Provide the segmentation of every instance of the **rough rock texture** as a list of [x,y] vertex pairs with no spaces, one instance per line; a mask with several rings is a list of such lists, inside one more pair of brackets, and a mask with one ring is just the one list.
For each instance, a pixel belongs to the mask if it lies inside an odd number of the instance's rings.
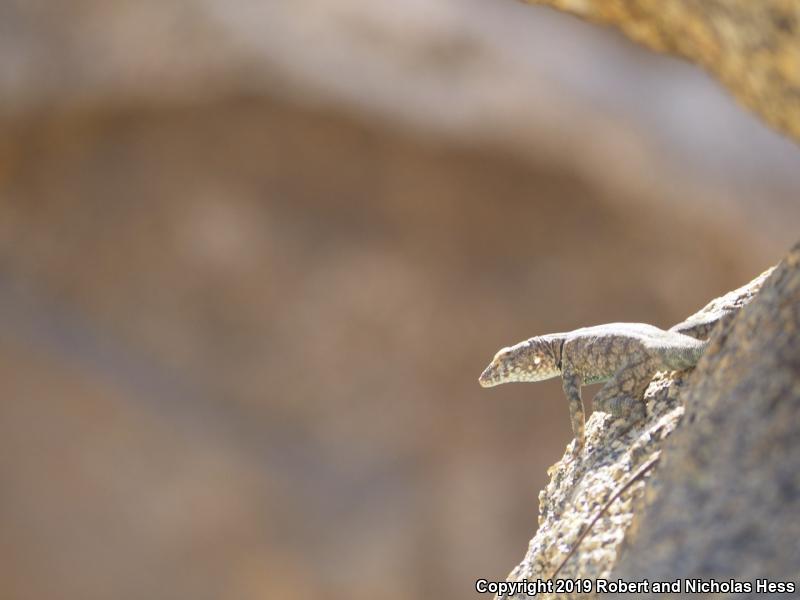
[[800,89],[800,4],[792,0],[705,0],[701,3],[694,0],[528,0],[534,3],[550,5],[585,18],[615,25],[633,39],[656,50],[679,55],[699,64],[713,73],[742,101],[778,130],[800,140],[800,105],[797,100]]
[[[665,484],[660,465],[646,466],[663,452],[665,457],[675,450],[662,449],[666,440],[676,429],[684,413],[684,402],[694,408],[706,394],[711,397],[710,385],[720,392],[735,381],[736,362],[728,360],[728,372],[723,376],[728,383],[719,386],[716,361],[725,359],[729,351],[720,352],[720,339],[727,343],[725,331],[729,321],[720,326],[724,329],[713,334],[716,340],[710,347],[711,360],[704,356],[695,371],[661,373],[653,380],[646,394],[647,416],[645,421],[632,427],[601,412],[594,413],[587,423],[586,450],[580,459],[572,461],[570,447],[563,459],[550,469],[551,481],[540,495],[539,528],[524,559],[508,576],[509,581],[551,579],[557,573],[559,579],[613,579],[619,551],[635,515],[641,511],[642,492],[648,487],[650,499],[665,494],[675,483]],[[769,270],[745,286],[711,302],[689,319],[702,320],[705,315],[740,308],[753,298],[773,271]],[[581,541],[576,551],[563,562],[589,524],[619,489],[633,478],[637,480],[610,505]],[[719,436],[698,425],[691,428],[700,444],[708,451],[709,441]],[[692,528],[692,502],[686,502],[675,510]],[[647,538],[642,549],[631,554],[647,563],[652,556],[646,544],[654,543]],[[639,566],[631,564],[627,579],[637,579]],[[670,551],[681,552],[674,539],[672,545],[664,544],[665,555]],[[653,539],[659,542],[667,539],[665,532],[658,530]],[[751,334],[741,324],[734,330],[745,337]],[[700,472],[701,481],[714,481],[706,477],[710,471],[704,470]],[[785,264],[772,280],[782,277],[786,269]],[[764,327],[763,334],[767,339],[775,333]],[[640,469],[648,469],[647,476],[636,476]],[[738,464],[728,458],[734,474]],[[591,594],[577,594],[569,597],[591,597]],[[688,557],[690,564],[697,564],[696,558]],[[537,597],[564,597],[545,594]],[[682,461],[686,467],[693,463]]]
[[626,579],[673,580],[677,577],[748,581],[763,577],[775,581],[793,581],[800,571],[800,468],[800,304],[800,245],[796,245],[763,287],[761,293],[736,316],[728,330],[723,331],[699,364],[686,397],[685,424],[670,441],[658,474],[659,485],[653,492],[634,539],[612,576]]

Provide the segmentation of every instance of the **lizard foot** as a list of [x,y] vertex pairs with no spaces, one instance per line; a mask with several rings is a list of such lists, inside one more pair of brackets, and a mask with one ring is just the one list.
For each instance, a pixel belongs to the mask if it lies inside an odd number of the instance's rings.
[[627,434],[632,428],[645,419],[646,415],[646,409],[645,404],[642,400],[638,400],[629,396],[617,396],[606,399],[599,403],[595,403],[596,408],[601,411],[610,413],[614,419],[614,432],[609,434],[616,438],[620,438]]
[[610,413],[614,418],[623,418],[635,422],[641,420],[646,416],[645,403],[641,400],[636,399],[629,396],[621,395],[617,396],[599,399],[595,398],[595,408],[601,411]]

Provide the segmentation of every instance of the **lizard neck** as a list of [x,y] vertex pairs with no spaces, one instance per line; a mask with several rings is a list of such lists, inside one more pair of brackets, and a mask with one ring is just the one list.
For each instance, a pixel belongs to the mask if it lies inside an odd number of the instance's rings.
[[529,342],[543,360],[543,364],[539,365],[538,358],[535,363],[537,366],[532,381],[537,381],[561,376],[562,370],[563,347],[567,336],[563,334],[550,334],[533,338]]

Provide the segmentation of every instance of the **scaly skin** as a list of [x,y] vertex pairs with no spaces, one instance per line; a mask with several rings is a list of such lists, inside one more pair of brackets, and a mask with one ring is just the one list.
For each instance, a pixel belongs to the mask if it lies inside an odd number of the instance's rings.
[[569,332],[534,337],[510,347],[501,349],[481,375],[479,381],[483,387],[491,387],[505,383],[538,381],[562,376],[564,393],[568,399],[572,426],[578,449],[582,448],[584,437],[584,408],[581,396],[581,386],[592,383],[607,382],[594,398],[594,405],[598,409],[618,417],[638,419],[644,416],[644,393],[655,373],[660,370],[683,370],[694,366],[709,343],[691,336],[705,337],[719,321],[717,317],[707,319],[700,323],[680,324],[668,331],[643,323],[615,323],[584,328]]

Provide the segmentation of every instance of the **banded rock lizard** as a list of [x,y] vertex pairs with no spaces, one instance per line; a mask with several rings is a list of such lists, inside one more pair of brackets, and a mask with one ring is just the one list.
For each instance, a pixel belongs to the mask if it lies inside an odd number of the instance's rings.
[[654,374],[664,370],[682,370],[695,366],[710,341],[708,336],[721,320],[736,311],[729,308],[691,318],[667,330],[643,323],[614,323],[578,329],[570,332],[550,334],[534,337],[499,351],[478,379],[483,388],[513,382],[534,382],[562,376],[564,392],[568,400],[572,427],[576,440],[575,452],[583,447],[585,422],[581,386],[595,383],[606,382],[594,398],[594,407],[615,417],[638,420],[645,415],[644,394]]

